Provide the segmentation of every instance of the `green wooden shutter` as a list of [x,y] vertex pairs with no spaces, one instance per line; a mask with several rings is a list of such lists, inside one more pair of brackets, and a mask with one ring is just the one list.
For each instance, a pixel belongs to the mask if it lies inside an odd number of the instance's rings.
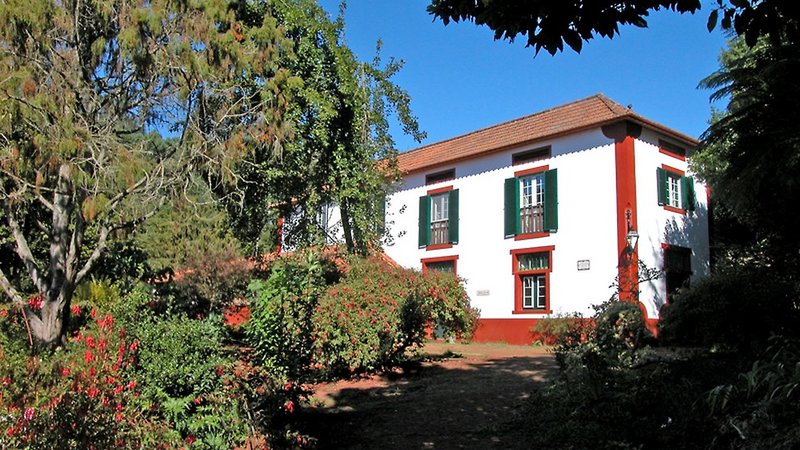
[[430,196],[425,196],[419,197],[419,235],[418,242],[420,248],[425,247],[429,244],[430,240],[431,225],[430,222]]
[[682,186],[681,190],[682,196],[682,203],[683,209],[691,211],[695,211],[696,197],[694,186],[694,181],[692,177],[682,177],[681,180]]
[[657,168],[657,187],[658,197],[657,197],[659,205],[666,205],[668,202],[668,184],[667,173],[665,169],[661,168]]
[[544,187],[544,230],[554,232],[558,230],[558,196],[557,169],[553,169],[545,172],[544,176],[545,180]]
[[516,235],[519,229],[519,215],[520,217],[519,207],[520,203],[519,198],[519,178],[509,178],[505,180],[504,189],[504,236],[507,238]]
[[459,190],[456,189],[449,191],[449,214],[448,221],[449,219],[448,239],[450,243],[454,244],[458,243],[459,237]]

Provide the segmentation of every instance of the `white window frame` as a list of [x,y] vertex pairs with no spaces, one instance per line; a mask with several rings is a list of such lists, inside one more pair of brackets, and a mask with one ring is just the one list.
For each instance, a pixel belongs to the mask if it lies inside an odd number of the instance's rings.
[[546,309],[546,294],[547,290],[546,279],[546,274],[530,274],[526,275],[521,275],[522,289],[522,305],[523,309],[528,309],[541,310]]
[[431,212],[430,210],[431,223],[449,221],[449,192],[444,192],[446,193],[431,195]]
[[682,194],[681,177],[667,171],[667,205],[676,208],[682,208]]

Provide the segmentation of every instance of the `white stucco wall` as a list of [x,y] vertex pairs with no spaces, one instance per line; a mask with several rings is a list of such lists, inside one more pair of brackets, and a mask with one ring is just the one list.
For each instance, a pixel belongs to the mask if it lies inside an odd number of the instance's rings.
[[[421,259],[457,255],[458,275],[466,279],[466,287],[474,306],[480,309],[482,318],[534,318],[542,315],[514,315],[514,286],[510,250],[553,245],[550,285],[550,306],[554,313],[578,312],[591,315],[591,306],[609,298],[612,293],[610,287],[617,273],[616,243],[616,214],[614,144],[597,129],[509,150],[462,162],[452,166],[442,166],[409,175],[391,198],[387,207],[387,223],[394,242],[384,248],[386,253],[401,265],[421,269]],[[516,241],[503,238],[503,211],[504,179],[514,176],[514,172],[544,165],[558,170],[559,230],[546,237]],[[430,251],[418,248],[418,199],[432,189],[450,185],[459,190],[459,243],[450,248]],[[511,155],[519,151],[551,145],[552,155],[551,159],[511,166]],[[455,166],[456,180],[424,186],[425,174],[445,170]],[[590,270],[577,271],[578,260],[590,260]],[[488,295],[477,295],[479,291],[488,291]]]
[[[659,137],[655,132],[645,129],[640,138],[635,141],[635,152],[638,222],[640,237],[638,247],[639,259],[649,267],[663,270],[663,253],[662,244],[669,244],[692,249],[691,267],[693,272],[691,282],[710,274],[709,237],[709,213],[706,187],[695,178],[695,189],[697,204],[695,211],[684,214],[668,211],[658,204],[656,169],[665,165],[684,171],[687,176],[692,176],[687,162],[659,152]],[[640,301],[645,305],[649,317],[654,318],[658,317],[658,311],[665,301],[666,279],[662,277],[641,286]]]

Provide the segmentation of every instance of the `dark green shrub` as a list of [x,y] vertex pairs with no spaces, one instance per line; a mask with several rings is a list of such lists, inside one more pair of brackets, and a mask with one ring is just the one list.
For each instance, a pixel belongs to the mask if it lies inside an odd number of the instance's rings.
[[755,354],[764,348],[769,337],[774,334],[797,336],[800,331],[798,327],[798,288],[790,281],[781,279],[765,268],[734,268],[711,276],[678,293],[669,305],[662,309],[659,327],[659,337],[665,344],[674,345],[712,347]]
[[276,377],[286,380],[302,380],[309,375],[313,354],[314,323],[312,317],[320,297],[326,288],[325,272],[330,272],[330,265],[323,262],[318,254],[308,253],[280,259],[275,263],[266,281],[256,280],[250,283],[251,303],[251,312],[249,321],[245,325],[246,336],[255,348],[260,364]]
[[182,397],[193,393],[197,394],[212,389],[218,381],[216,370],[225,360],[222,354],[221,343],[222,330],[220,324],[210,319],[198,320],[178,316],[167,318],[148,318],[137,324],[130,330],[143,344],[139,356],[139,362],[142,380],[149,389],[158,391],[172,397]]

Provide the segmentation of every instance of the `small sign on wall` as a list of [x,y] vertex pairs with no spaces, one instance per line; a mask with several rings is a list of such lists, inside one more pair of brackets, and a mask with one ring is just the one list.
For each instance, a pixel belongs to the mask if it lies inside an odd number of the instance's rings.
[[583,271],[590,270],[590,260],[586,259],[587,260],[578,260],[577,263],[577,270],[579,271]]
[[477,296],[488,296],[490,295],[490,291],[488,290],[477,290]]

